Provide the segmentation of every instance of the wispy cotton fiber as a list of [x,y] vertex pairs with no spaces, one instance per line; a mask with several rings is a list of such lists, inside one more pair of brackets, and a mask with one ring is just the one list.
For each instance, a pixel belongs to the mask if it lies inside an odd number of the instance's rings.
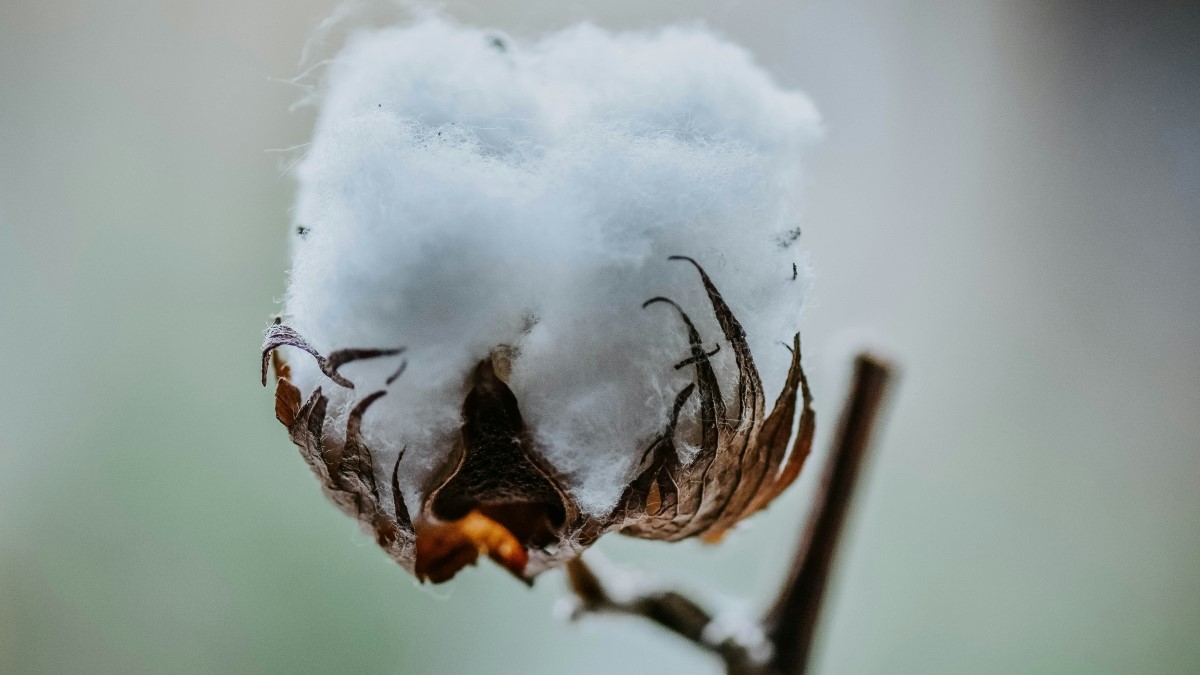
[[[796,331],[805,292],[805,258],[797,249],[799,151],[819,130],[818,116],[806,96],[779,88],[743,49],[698,26],[616,34],[585,24],[525,43],[437,18],[357,35],[331,64],[317,128],[307,155],[299,165],[293,266],[286,301],[286,320],[322,352],[351,347],[407,347],[408,368],[366,416],[364,429],[384,476],[404,447],[400,484],[412,509],[419,506],[423,482],[445,457],[460,426],[464,381],[475,364],[500,347],[513,357],[508,382],[545,459],[563,474],[583,510],[599,515],[612,507],[652,438],[661,432],[676,392],[691,381],[691,370],[672,367],[689,354],[684,326],[669,305],[641,306],[653,296],[668,296],[693,317],[709,350],[724,342],[694,267],[667,257],[689,255],[705,267],[744,326],[770,398],[778,392],[791,359],[783,343]],[[311,358],[288,357],[305,396],[319,385],[331,398],[331,415],[344,417],[356,394],[382,388],[397,360],[358,361],[342,369],[359,387],[348,390],[326,380]],[[719,376],[735,373],[731,349],[713,357]]]

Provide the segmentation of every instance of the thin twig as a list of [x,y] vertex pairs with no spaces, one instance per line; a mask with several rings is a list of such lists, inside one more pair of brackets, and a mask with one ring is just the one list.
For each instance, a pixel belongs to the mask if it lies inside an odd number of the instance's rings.
[[[798,544],[791,573],[762,625],[734,632],[714,630],[713,616],[683,594],[668,590],[612,592],[580,557],[567,564],[568,577],[577,604],[574,613],[607,612],[638,616],[650,620],[722,658],[730,675],[804,675],[809,662],[816,628],[833,558],[892,370],[885,361],[863,353],[856,358],[851,388],[805,531]],[[619,585],[630,586],[628,578]]]
[[[770,653],[764,636],[756,625],[743,626],[738,631],[718,630],[713,616],[691,599],[675,591],[659,589],[651,590],[634,588],[638,585],[634,576],[606,568],[607,585],[580,557],[567,562],[568,580],[575,595],[574,617],[584,613],[610,613],[637,616],[656,623],[699,647],[720,657],[732,673],[759,673]],[[589,557],[596,563],[597,555],[589,552]]]

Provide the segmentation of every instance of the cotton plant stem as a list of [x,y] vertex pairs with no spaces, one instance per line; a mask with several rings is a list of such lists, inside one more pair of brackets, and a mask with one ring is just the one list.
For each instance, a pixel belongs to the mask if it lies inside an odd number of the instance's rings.
[[[819,615],[837,545],[893,369],[883,360],[863,353],[856,358],[851,388],[803,536],[798,543],[792,569],[775,603],[762,622],[760,631],[742,630],[735,636],[713,637],[722,633],[711,629],[714,617],[693,601],[676,591],[627,592],[618,597],[607,589],[601,578],[579,557],[567,564],[568,579],[576,599],[575,615],[591,612],[634,615],[652,621],[723,659],[728,675],[803,675],[808,667]],[[623,587],[632,585],[624,579]]]
[[764,620],[764,627],[774,647],[772,666],[774,671],[786,675],[801,675],[807,670],[824,595],[829,581],[830,571],[852,498],[869,449],[871,435],[893,370],[885,361],[862,353],[856,359],[850,394],[844,409],[805,532],[797,547],[792,569],[773,607]]

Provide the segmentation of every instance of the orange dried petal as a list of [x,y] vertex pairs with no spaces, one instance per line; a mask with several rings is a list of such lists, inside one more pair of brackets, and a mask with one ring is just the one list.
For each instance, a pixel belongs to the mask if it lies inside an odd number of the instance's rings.
[[427,523],[416,527],[416,556],[414,572],[419,579],[440,583],[449,580],[462,568],[475,562],[480,555],[486,555],[519,578],[524,579],[524,570],[528,560],[528,554],[517,538],[507,528],[475,509],[461,519],[446,523]]

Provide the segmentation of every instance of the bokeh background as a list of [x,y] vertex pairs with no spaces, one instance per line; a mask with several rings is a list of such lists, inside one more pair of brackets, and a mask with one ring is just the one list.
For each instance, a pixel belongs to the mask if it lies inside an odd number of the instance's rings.
[[[1193,2],[789,0],[445,2],[448,15],[525,36],[585,19],[619,29],[701,19],[749,47],[780,82],[809,91],[827,118],[828,138],[810,155],[809,212],[803,235],[818,275],[804,333],[825,446],[845,385],[850,356],[859,345],[883,346],[904,368],[904,378],[851,521],[821,630],[815,671],[825,673],[1200,673],[1200,5]],[[488,564],[438,588],[418,587],[326,500],[272,415],[272,395],[257,384],[259,334],[283,289],[293,152],[272,152],[306,142],[314,110],[290,110],[305,42],[337,7],[336,0],[3,0],[0,4],[0,630],[0,673],[717,673],[715,661],[649,626],[619,618],[568,624],[553,613],[563,579],[549,574],[530,592]],[[721,547],[670,546],[609,537],[598,547],[610,558],[676,582],[718,607],[755,611],[767,601],[783,573],[812,489],[814,462],[797,489]],[[310,62],[335,49],[344,34],[336,26],[314,45]]]

